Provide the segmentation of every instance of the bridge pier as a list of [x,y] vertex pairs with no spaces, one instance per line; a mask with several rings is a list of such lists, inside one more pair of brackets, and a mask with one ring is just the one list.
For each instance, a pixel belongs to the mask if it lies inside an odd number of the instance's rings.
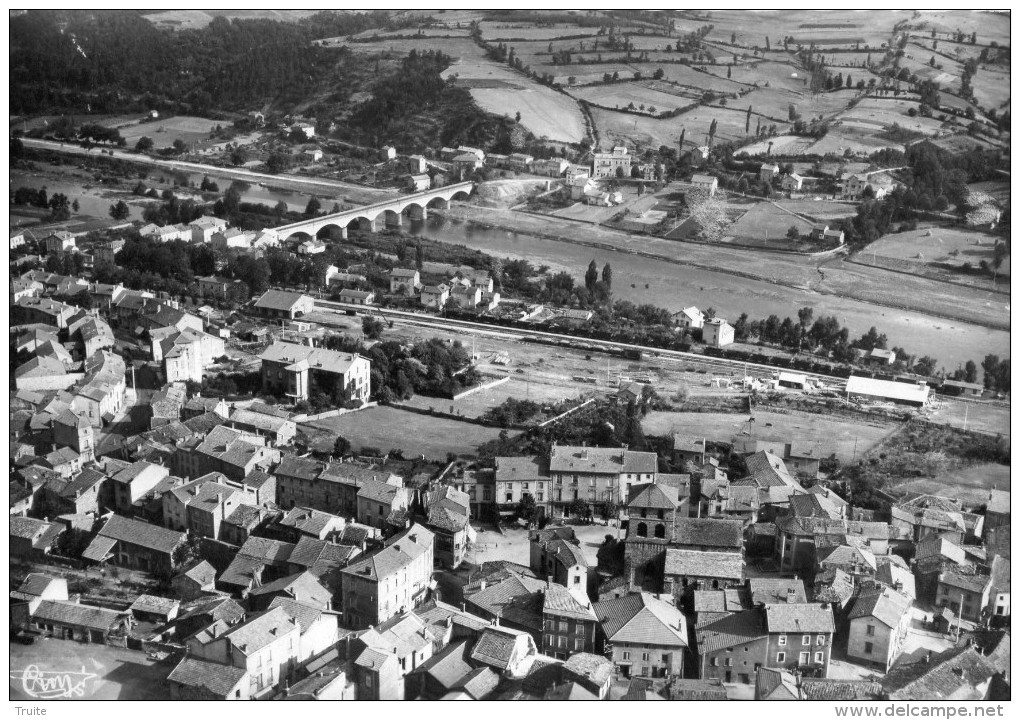
[[395,212],[387,211],[385,214],[385,226],[401,227],[403,217],[400,212]]
[[440,198],[436,198],[434,201],[435,206],[439,209],[448,209],[450,205],[450,201]]
[[347,240],[348,238],[348,226],[344,226],[340,228],[339,236],[340,235],[341,240]]
[[427,208],[423,206],[412,206],[408,208],[408,214],[411,219],[417,221],[422,221],[427,219],[428,215]]

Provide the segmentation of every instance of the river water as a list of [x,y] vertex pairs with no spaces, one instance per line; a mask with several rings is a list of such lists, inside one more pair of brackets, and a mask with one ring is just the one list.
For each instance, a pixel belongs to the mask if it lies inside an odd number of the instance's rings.
[[[579,283],[593,257],[601,268],[608,261],[613,269],[614,296],[638,304],[649,303],[675,311],[694,304],[703,310],[712,307],[719,315],[732,320],[745,311],[751,319],[763,319],[772,314],[796,318],[798,308],[813,307],[815,316],[832,314],[857,337],[873,326],[888,336],[891,345],[900,346],[917,355],[931,355],[950,371],[970,359],[979,364],[986,353],[1009,357],[1009,333],[847,299],[618,252],[473,225],[432,215],[425,222],[404,220],[403,231],[440,241],[461,245],[501,257],[529,260],[536,268],[546,264],[553,270],[570,272]],[[12,187],[45,185],[49,193],[62,192],[81,203],[81,212],[104,218],[113,199],[100,195],[108,189],[101,186],[83,192],[80,184],[12,172]],[[292,210],[303,210],[313,193],[325,207],[344,200],[342,188],[332,193],[325,187],[304,192],[281,190],[252,183],[241,200],[273,206],[282,200]],[[201,183],[202,174],[151,169],[147,185],[162,177]],[[212,171],[209,176],[223,191],[231,184],[231,178]]]

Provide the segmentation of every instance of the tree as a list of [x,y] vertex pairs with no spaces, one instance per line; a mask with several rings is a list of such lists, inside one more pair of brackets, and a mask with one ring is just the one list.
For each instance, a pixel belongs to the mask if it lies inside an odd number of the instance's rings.
[[611,291],[612,285],[612,268],[608,262],[603,266],[602,277],[602,281],[607,291]]
[[727,68],[727,79],[730,79],[732,76],[732,65],[728,65]]
[[517,518],[525,521],[530,524],[534,521],[537,511],[536,503],[533,496],[529,493],[524,493],[516,506],[515,511]]
[[274,213],[278,221],[287,213],[288,209],[287,203],[281,200],[274,207]]
[[[923,356],[914,362],[913,370],[916,374],[928,377],[933,375],[937,366],[937,361],[934,357],[928,356]],[[970,364],[973,365],[972,361]]]
[[799,238],[800,232],[796,225],[791,225],[786,234],[787,239],[795,240]]
[[813,316],[813,309],[809,307],[804,307],[798,310],[798,320],[801,327],[806,329],[811,323]]
[[246,149],[242,147],[237,147],[232,152],[230,158],[232,165],[236,166],[240,166],[244,164],[248,161],[248,154]]
[[116,220],[123,220],[128,218],[130,214],[130,208],[124,200],[120,200],[115,204],[110,206],[109,213],[112,218]]
[[583,518],[587,518],[591,516],[590,509],[587,502],[580,498],[577,498],[572,501],[568,507],[569,514],[575,516]]
[[984,385],[986,389],[994,389],[996,380],[996,376],[998,372],[1000,364],[1000,360],[998,356],[993,354],[988,354],[981,364],[984,375]]
[[365,315],[362,321],[362,330],[366,338],[373,340],[378,340],[381,336],[385,326],[382,320],[369,315]]
[[281,153],[276,152],[271,153],[266,163],[267,170],[272,173],[278,173],[287,169],[289,165],[289,158]]
[[717,129],[717,120],[713,119],[710,125],[709,132],[709,147],[713,144]]
[[594,257],[589,265],[585,275],[585,287],[589,292],[593,291],[599,277],[597,266]]
[[752,111],[752,107],[753,106],[749,105],[747,110],[745,122],[745,134],[749,133],[750,127],[750,122]]
[[346,456],[351,453],[352,447],[351,442],[341,435],[338,435],[335,441],[333,451],[335,456],[342,457]]
[[423,268],[425,259],[424,249],[420,241],[416,246],[416,267],[420,272]]
[[321,208],[321,203],[316,197],[312,196],[309,200],[306,206],[305,213],[306,216],[315,216],[320,212]]
[[683,154],[683,145],[685,137],[686,129],[687,128],[683,127],[681,132],[678,144],[680,154],[681,158]]
[[135,148],[136,152],[147,152],[153,149],[154,145],[154,142],[152,138],[146,136],[142,136],[137,142]]
[[72,208],[73,212],[77,213],[80,209],[80,205],[78,199],[75,199],[72,203]]

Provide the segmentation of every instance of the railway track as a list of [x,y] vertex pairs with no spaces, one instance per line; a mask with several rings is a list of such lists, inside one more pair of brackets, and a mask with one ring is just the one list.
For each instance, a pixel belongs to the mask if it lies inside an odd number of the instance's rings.
[[[678,363],[692,363],[710,368],[724,369],[729,372],[740,370],[757,373],[766,372],[770,375],[779,368],[773,366],[707,356],[700,354],[618,342],[585,338],[547,331],[503,327],[469,321],[444,318],[400,310],[361,306],[338,302],[316,299],[314,303],[318,309],[339,312],[354,312],[398,319],[405,323],[427,327],[463,331],[516,340],[539,342],[584,350],[638,350],[646,360],[652,358]],[[792,371],[814,380],[821,380],[828,389],[840,391],[845,390],[846,378],[803,371]]]

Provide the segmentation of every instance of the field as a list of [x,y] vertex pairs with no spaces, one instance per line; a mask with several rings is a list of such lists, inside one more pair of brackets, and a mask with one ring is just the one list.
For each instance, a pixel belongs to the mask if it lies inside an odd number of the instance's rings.
[[998,68],[992,69],[988,66],[982,66],[975,75],[972,81],[975,98],[982,108],[999,110],[1003,108],[1008,109],[1010,102],[1010,74],[1008,70]]
[[945,11],[922,11],[918,20],[911,22],[911,28],[923,27],[927,29],[935,28],[938,33],[949,33],[959,30],[967,34],[976,32],[978,43],[985,44],[995,41],[1002,45],[1008,45],[1010,41],[1010,26],[1008,14],[957,10]]
[[962,428],[966,425],[966,429],[988,433],[1000,434],[1007,438],[1011,437],[1010,407],[1006,405],[968,402],[955,399],[943,398],[939,408],[930,412],[929,419],[934,422]]
[[675,109],[690,104],[692,100],[672,94],[649,88],[638,82],[603,84],[576,88],[571,88],[567,91],[573,96],[605,107],[623,109],[633,102],[634,110],[655,114]]
[[898,98],[866,98],[853,108],[841,113],[839,120],[840,126],[861,128],[871,132],[880,132],[896,124],[903,128],[926,134],[933,134],[940,129],[941,124],[936,118],[909,117],[908,110],[917,108],[917,102]]
[[[427,416],[390,407],[376,407],[318,421],[300,426],[311,435],[316,435],[330,447],[337,434],[346,437],[355,448],[374,447],[384,452],[398,447],[408,456],[423,455],[427,458],[443,460],[450,452],[460,455],[474,455],[478,446],[497,437],[499,430],[459,421]],[[449,404],[449,400],[433,399],[438,407]]]
[[578,143],[586,136],[584,121],[576,102],[570,98],[551,89],[530,83],[528,87],[520,86],[513,88],[483,88],[471,90],[472,97],[482,109],[492,113],[512,115],[521,113],[521,124],[538,137],[561,142]]
[[468,418],[477,418],[511,398],[518,400],[528,400],[544,405],[552,405],[564,400],[577,398],[580,393],[579,387],[552,383],[540,378],[529,382],[526,375],[514,376],[511,380],[495,387],[474,393],[458,400],[445,400],[423,396],[416,396],[403,404],[424,409],[432,407],[447,413],[453,408],[453,412]]
[[741,238],[753,238],[761,240],[768,239],[774,247],[777,242],[785,244],[787,232],[790,227],[796,227],[802,236],[810,233],[812,224],[786,212],[767,202],[761,202],[752,207],[725,231],[726,234]]
[[966,505],[978,505],[987,501],[989,488],[995,487],[1000,490],[1009,490],[1011,486],[1010,466],[996,464],[982,464],[965,466],[945,472],[934,478],[912,479],[898,482],[890,488],[898,493],[931,494],[960,499]]
[[564,36],[581,35],[597,35],[599,27],[581,27],[576,25],[558,24],[549,26],[537,27],[532,24],[482,21],[480,25],[483,37],[487,40],[503,40],[512,39],[535,40],[548,40]]
[[[887,423],[852,421],[844,418],[798,412],[783,414],[757,409],[753,413],[752,436],[761,438],[797,440],[816,445],[821,455],[826,457],[834,453],[841,463],[848,463],[876,445],[893,431],[897,425]],[[747,435],[748,414],[651,412],[645,417],[642,426],[646,434],[660,436],[676,432],[703,437],[710,441],[730,443],[735,437]]]
[[121,128],[120,133],[125,139],[129,147],[133,147],[139,138],[147,135],[153,139],[157,147],[169,146],[178,138],[190,145],[208,139],[210,133],[216,125],[225,124],[219,121],[187,116],[176,116],[168,118],[160,118],[151,122],[147,122]]
[[898,259],[945,263],[959,266],[966,262],[976,267],[983,260],[991,261],[993,257],[993,248],[997,237],[983,231],[935,227],[921,227],[916,230],[886,235],[862,250],[861,254],[865,256],[875,255]]
[[787,210],[824,221],[853,217],[856,213],[856,207],[849,203],[807,200],[788,200],[782,199],[777,201],[778,205]]
[[174,30],[200,29],[210,24],[215,17],[220,16],[230,19],[268,19],[286,22],[295,22],[318,12],[306,10],[237,10],[202,11],[196,10],[172,10],[145,14],[144,17],[158,27]]

